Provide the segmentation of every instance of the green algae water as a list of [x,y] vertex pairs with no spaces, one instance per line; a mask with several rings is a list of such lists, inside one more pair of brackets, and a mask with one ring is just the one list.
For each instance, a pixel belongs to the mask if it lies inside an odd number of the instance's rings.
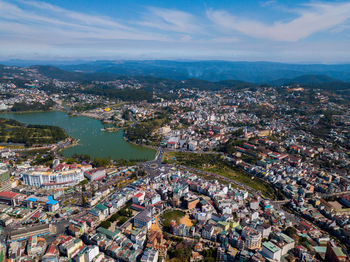
[[151,160],[155,158],[155,150],[139,146],[126,142],[123,138],[123,130],[119,130],[118,132],[104,132],[100,130],[103,128],[101,121],[83,116],[78,116],[70,117],[66,112],[53,111],[48,112],[20,113],[6,113],[0,114],[0,118],[10,118],[26,124],[38,124],[58,126],[66,130],[68,135],[79,140],[79,144],[73,147],[68,148],[62,151],[63,156],[69,157],[75,154],[87,154],[94,158],[102,158],[109,157],[116,160],[121,159],[132,160],[130,159],[147,160]]

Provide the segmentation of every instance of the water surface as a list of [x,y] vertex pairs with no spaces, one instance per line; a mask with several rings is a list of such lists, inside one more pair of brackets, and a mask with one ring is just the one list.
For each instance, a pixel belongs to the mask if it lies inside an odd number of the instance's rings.
[[116,133],[102,132],[101,130],[103,127],[101,121],[83,116],[70,117],[66,112],[52,111],[49,112],[21,113],[6,113],[0,114],[0,117],[14,119],[20,122],[28,124],[41,124],[58,126],[65,129],[68,135],[74,138],[80,139],[79,144],[76,146],[63,150],[62,152],[64,156],[69,157],[75,154],[89,154],[92,158],[99,157],[109,157],[116,160],[119,159],[139,159],[152,160],[155,156],[155,151],[151,149],[131,144],[127,142],[123,139],[123,130],[120,130]]

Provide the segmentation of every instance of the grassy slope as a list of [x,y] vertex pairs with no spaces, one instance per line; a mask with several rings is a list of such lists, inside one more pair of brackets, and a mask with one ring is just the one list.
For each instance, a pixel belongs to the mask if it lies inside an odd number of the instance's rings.
[[[246,185],[260,192],[265,196],[273,199],[274,197],[273,190],[272,186],[267,183],[253,177],[235,168],[228,165],[219,155],[215,154],[202,154],[178,152],[166,152],[164,156],[164,162],[175,163],[186,166],[209,172],[218,174],[225,177],[229,178]],[[176,157],[176,159],[172,158]]]

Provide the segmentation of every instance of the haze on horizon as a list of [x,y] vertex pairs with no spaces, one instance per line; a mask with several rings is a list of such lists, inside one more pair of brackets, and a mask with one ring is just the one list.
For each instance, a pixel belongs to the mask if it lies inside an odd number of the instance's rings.
[[135,0],[128,1],[112,0],[97,1],[75,0],[45,1],[23,0],[0,0],[0,59],[65,60],[84,59],[88,60],[107,59],[185,59],[200,60],[209,59],[243,61],[273,61],[295,63],[350,63],[350,1],[258,0],[232,1],[228,0],[216,1],[185,0],[173,1],[151,0],[147,1]]

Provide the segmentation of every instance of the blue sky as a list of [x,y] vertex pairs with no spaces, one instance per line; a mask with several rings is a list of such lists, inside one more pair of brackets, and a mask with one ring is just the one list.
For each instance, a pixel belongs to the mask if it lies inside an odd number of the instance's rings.
[[350,63],[350,1],[345,1],[253,0],[209,0],[205,1],[193,0],[123,0],[57,0],[45,1],[23,0],[0,0],[0,59],[130,59],[213,59],[243,61],[274,61],[300,63]]

